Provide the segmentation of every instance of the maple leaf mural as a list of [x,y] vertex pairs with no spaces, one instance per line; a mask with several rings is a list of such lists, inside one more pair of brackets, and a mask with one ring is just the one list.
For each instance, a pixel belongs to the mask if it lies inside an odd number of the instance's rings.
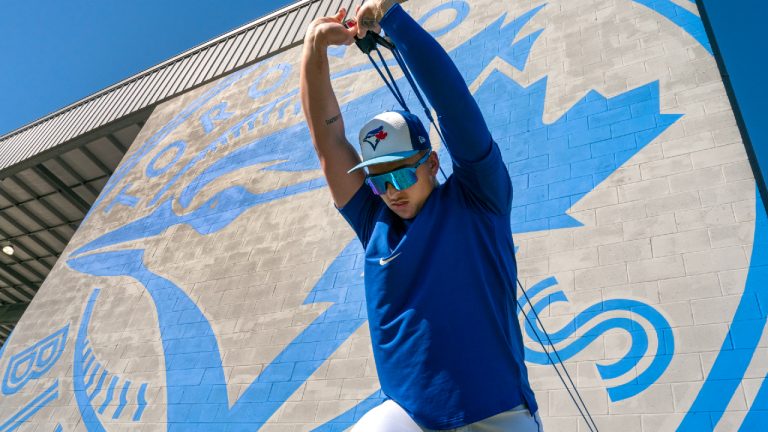
[[495,70],[476,92],[476,97],[508,164],[514,187],[512,222],[513,233],[576,227],[583,225],[565,212],[682,116],[675,114],[660,114],[658,81],[648,84],[609,99],[594,91],[590,92],[555,122],[546,125],[542,122],[546,78],[524,88],[503,73]]

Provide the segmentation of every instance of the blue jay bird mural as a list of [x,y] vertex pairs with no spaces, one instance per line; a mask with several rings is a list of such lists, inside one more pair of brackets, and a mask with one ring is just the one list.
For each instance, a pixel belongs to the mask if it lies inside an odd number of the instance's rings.
[[[44,376],[62,357],[73,363],[72,392],[84,425],[88,431],[108,430],[111,421],[141,422],[154,403],[164,405],[166,430],[259,430],[274,419],[292,398],[367,321],[363,282],[362,249],[356,240],[345,244],[318,276],[302,288],[302,305],[315,313],[235,397],[228,391],[229,372],[223,361],[223,346],[204,304],[180,282],[152,266],[144,243],[185,226],[199,236],[213,239],[246,216],[275,203],[328,192],[306,125],[300,118],[299,91],[293,87],[294,66],[286,62],[268,61],[231,74],[200,91],[143,141],[136,142],[91,209],[86,222],[113,217],[122,221],[86,238],[64,257],[67,270],[89,278],[122,278],[138,284],[150,302],[162,345],[163,389],[155,399],[147,397],[155,384],[103,366],[91,335],[99,331],[94,315],[107,288],[91,287],[71,336],[68,325],[33,345],[0,354],[10,359],[4,371],[3,394],[7,395]],[[685,116],[661,108],[661,83],[654,79],[609,96],[593,89],[551,121],[545,121],[545,99],[550,79],[547,75],[524,86],[497,64],[525,72],[535,46],[545,43],[546,30],[533,23],[549,5],[544,3],[515,17],[504,11],[477,25],[449,52],[471,88],[509,169],[514,190],[510,227],[515,235],[533,235],[562,230],[575,230],[588,224],[569,212]],[[607,334],[623,334],[627,341],[619,358],[594,361],[593,367],[609,404],[633,400],[661,381],[681,346],[672,318],[652,300],[607,294],[591,302],[571,302],[575,294],[562,287],[555,267],[526,288],[531,301],[514,311],[524,325],[526,361],[539,366],[552,363],[544,351],[556,347],[564,361],[573,360]],[[765,215],[758,211],[750,274],[729,335],[697,397],[677,430],[706,430],[717,425],[757,349],[766,318],[749,305],[747,298],[762,300],[765,277],[758,266],[766,252],[758,238],[765,233]],[[350,142],[357,142],[356,131],[385,105],[396,106],[388,88],[382,85],[364,93],[351,92],[341,107]],[[346,404],[312,428],[316,431],[343,431],[387,398],[379,388]],[[710,49],[697,17],[673,2],[633,1],[678,25],[703,47]],[[437,5],[420,16],[422,24],[439,15],[445,18],[430,31],[438,38],[459,27],[476,7],[464,0]],[[0,430],[12,430],[60,397],[64,389],[58,381],[2,423]],[[557,309],[570,311],[569,319],[555,320],[544,348],[535,343],[544,333],[533,314],[545,316]],[[332,80],[373,76],[370,64],[334,68]],[[746,416],[744,428],[760,424],[768,387],[762,384],[753,409]],[[241,179],[254,173],[284,176],[258,189]],[[234,89],[246,83],[251,105],[232,103]],[[202,131],[198,141],[176,136],[179,129],[193,124]],[[419,106],[414,92],[404,92],[408,106]],[[348,56],[346,47],[329,52],[339,60]],[[438,152],[443,162],[451,158],[444,146]],[[401,89],[409,86],[405,77],[395,80]],[[446,175],[451,175],[451,163],[444,163]],[[269,128],[276,120],[284,127]],[[417,113],[427,125],[425,113]]]

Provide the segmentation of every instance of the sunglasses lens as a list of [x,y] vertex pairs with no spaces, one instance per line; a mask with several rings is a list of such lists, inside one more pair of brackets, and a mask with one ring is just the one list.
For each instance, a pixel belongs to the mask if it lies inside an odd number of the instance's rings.
[[414,168],[402,168],[402,169],[392,172],[391,175],[393,181],[393,185],[396,189],[401,191],[406,189],[412,186],[416,183],[417,177]]
[[375,177],[366,178],[366,182],[372,190],[375,195],[383,195],[386,191],[386,183],[379,178]]
[[367,177],[366,182],[376,195],[382,195],[386,193],[387,187],[387,183],[391,184],[396,189],[402,191],[414,185],[417,181],[417,176],[414,168],[407,167],[389,173]]

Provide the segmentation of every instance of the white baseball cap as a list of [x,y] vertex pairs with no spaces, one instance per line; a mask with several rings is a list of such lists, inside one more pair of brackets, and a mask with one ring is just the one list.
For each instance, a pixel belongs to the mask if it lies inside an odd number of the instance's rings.
[[422,122],[418,117],[407,111],[387,111],[376,116],[364,125],[359,134],[359,143],[363,161],[348,172],[351,172],[372,165],[406,159],[423,151],[431,148],[428,134]]

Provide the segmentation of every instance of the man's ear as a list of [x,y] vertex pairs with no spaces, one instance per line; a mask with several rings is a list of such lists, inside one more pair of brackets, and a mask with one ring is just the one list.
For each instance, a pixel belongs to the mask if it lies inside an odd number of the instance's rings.
[[437,154],[437,152],[433,151],[430,156],[429,159],[429,164],[430,172],[432,176],[436,176],[438,172],[440,164],[439,158]]

